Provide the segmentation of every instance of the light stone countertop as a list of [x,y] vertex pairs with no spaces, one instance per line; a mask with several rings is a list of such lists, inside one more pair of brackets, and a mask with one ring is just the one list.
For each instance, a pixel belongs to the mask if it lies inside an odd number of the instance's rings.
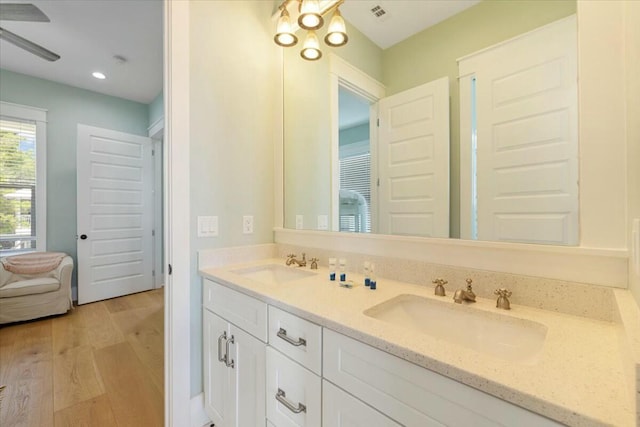
[[[453,288],[447,289],[447,298],[434,296],[432,287],[409,284],[378,278],[378,290],[373,291],[361,284],[351,289],[339,287],[337,283],[329,281],[327,268],[316,269],[317,275],[280,284],[262,283],[232,272],[237,269],[265,264],[284,264],[283,259],[267,259],[259,261],[200,270],[200,275],[296,315],[502,399],[562,423],[574,426],[636,426],[635,378],[628,378],[634,367],[628,365],[639,362],[637,348],[628,348],[623,336],[635,337],[638,332],[624,329],[638,322],[637,310],[629,308],[628,299],[632,297],[628,291],[615,291],[618,301],[623,301],[625,321],[613,323],[595,320],[513,304],[510,311],[495,309],[495,299],[479,299],[468,308],[541,323],[548,328],[544,347],[535,362],[514,362],[501,359],[425,334],[408,330],[362,314],[369,308],[402,294],[410,294],[452,303]],[[362,284],[362,275],[350,274],[347,278]]]

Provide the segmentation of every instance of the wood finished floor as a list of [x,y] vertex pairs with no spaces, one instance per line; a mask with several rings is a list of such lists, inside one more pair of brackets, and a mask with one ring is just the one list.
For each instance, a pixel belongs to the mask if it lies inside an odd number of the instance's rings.
[[0,406],[0,427],[122,426],[149,427],[163,426],[164,405],[163,398],[163,290],[159,289],[80,306],[64,315],[0,327],[0,386],[5,385]]

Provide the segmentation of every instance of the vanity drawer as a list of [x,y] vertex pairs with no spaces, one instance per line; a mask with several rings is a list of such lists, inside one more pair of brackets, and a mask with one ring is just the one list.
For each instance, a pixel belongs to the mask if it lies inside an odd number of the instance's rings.
[[561,426],[553,421],[423,368],[325,328],[323,340],[323,370],[325,378],[406,427],[442,426],[511,426],[534,427]]
[[203,304],[205,308],[217,314],[226,320],[249,333],[264,342],[267,342],[267,304],[259,300],[236,291],[207,279],[203,279]]
[[276,427],[321,427],[321,378],[272,348],[267,346],[266,363],[267,367],[266,400],[267,417]]
[[374,409],[325,380],[323,380],[323,427],[335,427],[339,426],[360,427],[400,427],[402,426]]
[[269,324],[269,328],[268,337],[270,345],[297,362],[319,375],[321,374],[322,340],[322,328],[317,325],[272,306],[268,306]]

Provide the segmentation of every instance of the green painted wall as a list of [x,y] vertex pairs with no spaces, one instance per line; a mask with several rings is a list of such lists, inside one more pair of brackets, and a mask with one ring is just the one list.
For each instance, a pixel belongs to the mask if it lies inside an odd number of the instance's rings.
[[383,82],[387,87],[387,96],[445,76],[449,76],[451,108],[451,149],[450,153],[451,171],[450,189],[451,237],[459,237],[460,209],[459,199],[460,195],[459,162],[460,155],[459,126],[459,99],[457,59],[474,52],[572,14],[576,13],[576,0],[520,0],[516,1],[486,0],[385,50],[383,54]]
[[160,92],[153,101],[149,104],[148,109],[148,120],[149,126],[153,125],[157,121],[164,116],[164,103],[163,92]]
[[[149,116],[147,105],[16,73],[0,69],[0,100],[13,103],[47,109],[47,245],[49,250],[66,252],[76,258],[76,154],[77,124],[83,124],[146,136]],[[75,295],[77,287],[76,271],[74,271],[73,286]]]
[[339,135],[339,145],[342,146],[358,142],[365,140],[369,140],[370,130],[369,123],[359,125],[347,128],[340,130]]

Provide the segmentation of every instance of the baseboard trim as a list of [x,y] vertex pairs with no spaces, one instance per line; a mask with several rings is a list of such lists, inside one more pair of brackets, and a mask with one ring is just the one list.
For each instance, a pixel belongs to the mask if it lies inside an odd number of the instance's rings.
[[191,398],[190,405],[190,423],[191,427],[198,427],[209,426],[211,422],[208,416],[205,411],[204,404],[204,395],[205,394],[201,393]]

